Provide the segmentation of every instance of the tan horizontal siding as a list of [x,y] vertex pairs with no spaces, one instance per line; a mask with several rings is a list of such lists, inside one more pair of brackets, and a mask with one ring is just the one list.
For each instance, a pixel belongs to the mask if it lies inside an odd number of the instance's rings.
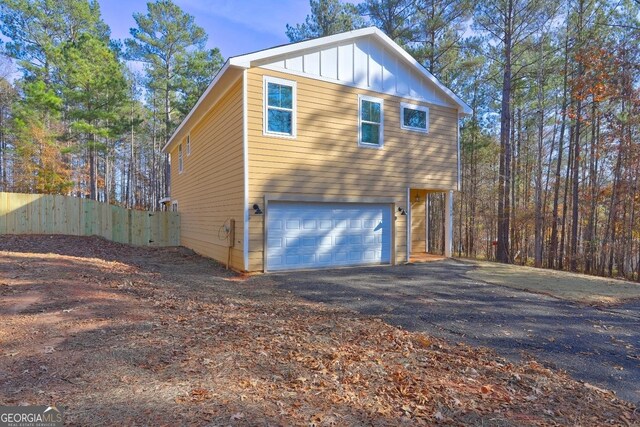
[[[265,194],[285,194],[291,198],[315,196],[321,198],[342,197],[391,198],[399,206],[406,209],[406,187],[440,190],[455,189],[457,184],[457,137],[458,115],[456,109],[429,105],[429,130],[428,134],[400,129],[400,105],[403,99],[350,87],[253,67],[248,72],[249,201],[263,206]],[[295,139],[281,138],[263,135],[263,74],[297,81],[297,135]],[[384,99],[384,149],[358,147],[358,134],[358,93]],[[261,269],[263,254],[263,221],[254,221],[250,223],[249,241],[249,256],[251,269]],[[395,242],[395,262],[403,262],[406,258],[406,217],[396,213]],[[412,234],[417,238],[424,230],[424,222],[415,224]],[[416,249],[425,244],[422,236],[422,243],[416,240]],[[417,102],[407,99],[411,105]]]
[[[457,143],[456,139],[457,113],[456,109],[430,105],[430,128],[427,134],[400,129],[400,98],[307,78],[254,68],[248,71],[249,157],[249,175],[250,193],[263,191],[270,192],[265,183],[277,186],[273,179],[266,177],[271,170],[278,174],[273,165],[288,163],[292,166],[284,169],[292,173],[306,171],[305,179],[323,176],[340,181],[346,172],[353,175],[365,174],[371,170],[377,170],[379,179],[387,181],[400,181],[398,187],[454,189],[457,181]],[[262,99],[264,74],[297,81],[297,138],[289,139],[263,136],[263,106]],[[358,93],[371,95],[384,99],[384,146],[382,150],[358,147],[357,143],[358,127],[358,104],[357,97]],[[314,192],[322,193],[325,188],[323,180],[319,186]]]
[[[353,146],[342,147],[329,145],[323,150],[324,158],[313,157],[317,159],[326,161],[327,156],[340,160],[347,160],[355,158],[361,160],[365,160],[363,166],[369,164],[366,160],[371,160],[377,157],[393,162],[411,159],[415,160],[426,159],[430,160],[433,166],[440,166],[441,162],[449,161],[454,163],[456,159],[456,152],[452,153],[448,147],[441,145],[427,145],[423,143],[415,143],[408,139],[403,139],[403,151],[389,153],[385,143],[385,149],[376,149]],[[318,149],[318,142],[311,138],[303,136],[294,141],[280,138],[267,146],[261,147],[255,147],[256,153],[260,150],[267,151],[271,155],[285,155],[289,153],[308,154]],[[327,143],[343,138],[353,137],[354,142],[357,138],[357,132],[337,132],[333,135],[327,136]],[[262,138],[262,131],[253,131],[250,128],[249,133],[250,139]],[[446,140],[437,139],[437,141],[444,143]],[[361,150],[370,150],[364,154]],[[324,130],[317,128],[318,133]],[[409,150],[414,150],[418,153],[413,153]],[[414,165],[414,169],[420,167]]]
[[226,264],[228,253],[228,241],[219,239],[219,230],[226,220],[233,218],[236,222],[234,246],[231,250],[231,266],[240,270],[244,268],[243,249],[244,226],[243,222],[244,190],[242,80],[234,84],[203,119],[190,130],[191,154],[186,156],[186,146],[183,140],[184,170],[182,174],[178,172],[178,154],[177,145],[171,153],[171,198],[178,201],[181,217],[181,244],[192,249],[201,254]]

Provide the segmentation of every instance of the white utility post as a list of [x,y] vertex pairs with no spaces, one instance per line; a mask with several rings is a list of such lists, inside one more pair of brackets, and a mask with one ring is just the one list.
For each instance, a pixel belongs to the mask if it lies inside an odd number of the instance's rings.
[[425,252],[429,254],[429,231],[430,233],[429,226],[429,204],[430,198],[429,193],[426,193],[425,198]]
[[411,234],[412,230],[411,229],[411,217],[412,213],[411,210],[410,187],[407,187],[406,192],[406,208],[405,210],[406,214],[405,219],[406,217],[406,225],[407,229],[406,234],[406,262],[408,263],[410,262],[411,248],[411,238],[412,240]]
[[453,191],[449,191],[445,193],[445,240],[444,255],[447,257],[453,257]]

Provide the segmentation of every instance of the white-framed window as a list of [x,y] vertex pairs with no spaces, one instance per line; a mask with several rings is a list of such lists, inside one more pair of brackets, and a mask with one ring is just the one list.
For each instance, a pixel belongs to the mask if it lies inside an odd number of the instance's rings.
[[178,212],[178,201],[172,201],[171,206],[171,211],[174,212]]
[[182,144],[179,144],[178,149],[178,169],[179,173],[182,173],[183,171],[183,151]]
[[190,135],[189,133],[186,137],[186,153],[188,157],[191,153]]
[[384,105],[382,99],[363,95],[359,95],[359,111],[358,115],[359,119],[359,145],[367,147],[382,148],[384,143],[383,139],[384,131]]
[[263,133],[267,135],[290,138],[296,138],[296,82],[268,76],[264,76],[264,117],[263,122],[264,126]]
[[429,130],[429,111],[428,107],[405,103],[401,103],[401,109],[400,113],[401,123],[401,128],[403,129],[427,133]]

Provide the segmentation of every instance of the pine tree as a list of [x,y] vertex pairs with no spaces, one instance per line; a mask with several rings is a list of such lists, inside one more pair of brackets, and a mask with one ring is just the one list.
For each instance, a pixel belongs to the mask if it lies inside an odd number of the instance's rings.
[[304,23],[293,26],[286,24],[286,34],[291,42],[297,42],[309,39],[331,35],[356,29],[364,26],[364,22],[359,15],[355,5],[348,3],[343,3],[339,0],[310,0],[311,15],[307,15]]
[[67,106],[67,115],[69,119],[69,131],[71,140],[75,141],[81,149],[87,153],[89,168],[89,197],[95,201],[98,197],[98,159],[100,154],[104,155],[107,151],[109,142],[122,131],[118,126],[121,121],[121,110],[127,101],[127,84],[124,77],[122,64],[117,59],[114,52],[102,41],[90,35],[86,34],[79,37],[77,41],[66,43],[60,47],[60,74],[62,90]]
[[[204,86],[203,81],[211,81],[222,60],[217,49],[205,53],[204,48],[208,37],[204,29],[196,25],[194,17],[186,13],[170,0],[159,0],[154,3],[147,3],[147,14],[137,13],[133,15],[138,27],[130,30],[132,38],[125,40],[128,59],[143,62],[147,76],[147,89],[162,97],[161,113],[163,118],[163,125],[159,133],[164,146],[167,143],[174,129],[188,107],[198,95],[195,94]],[[169,194],[170,170],[168,156],[164,157],[164,195]],[[196,65],[192,70],[187,68],[195,63]],[[196,72],[200,73],[194,78]]]

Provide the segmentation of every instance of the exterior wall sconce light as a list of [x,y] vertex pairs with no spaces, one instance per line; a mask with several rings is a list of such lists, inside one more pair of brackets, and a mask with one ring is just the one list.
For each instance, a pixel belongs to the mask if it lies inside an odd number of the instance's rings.
[[421,200],[419,195],[416,195],[415,200],[415,202],[420,202],[420,200]]
[[398,212],[400,212],[400,215],[406,216],[407,214],[405,210],[406,209],[404,209],[400,207],[398,207]]
[[258,204],[254,204],[252,207],[254,210],[256,215],[260,215],[263,214],[263,213]]

